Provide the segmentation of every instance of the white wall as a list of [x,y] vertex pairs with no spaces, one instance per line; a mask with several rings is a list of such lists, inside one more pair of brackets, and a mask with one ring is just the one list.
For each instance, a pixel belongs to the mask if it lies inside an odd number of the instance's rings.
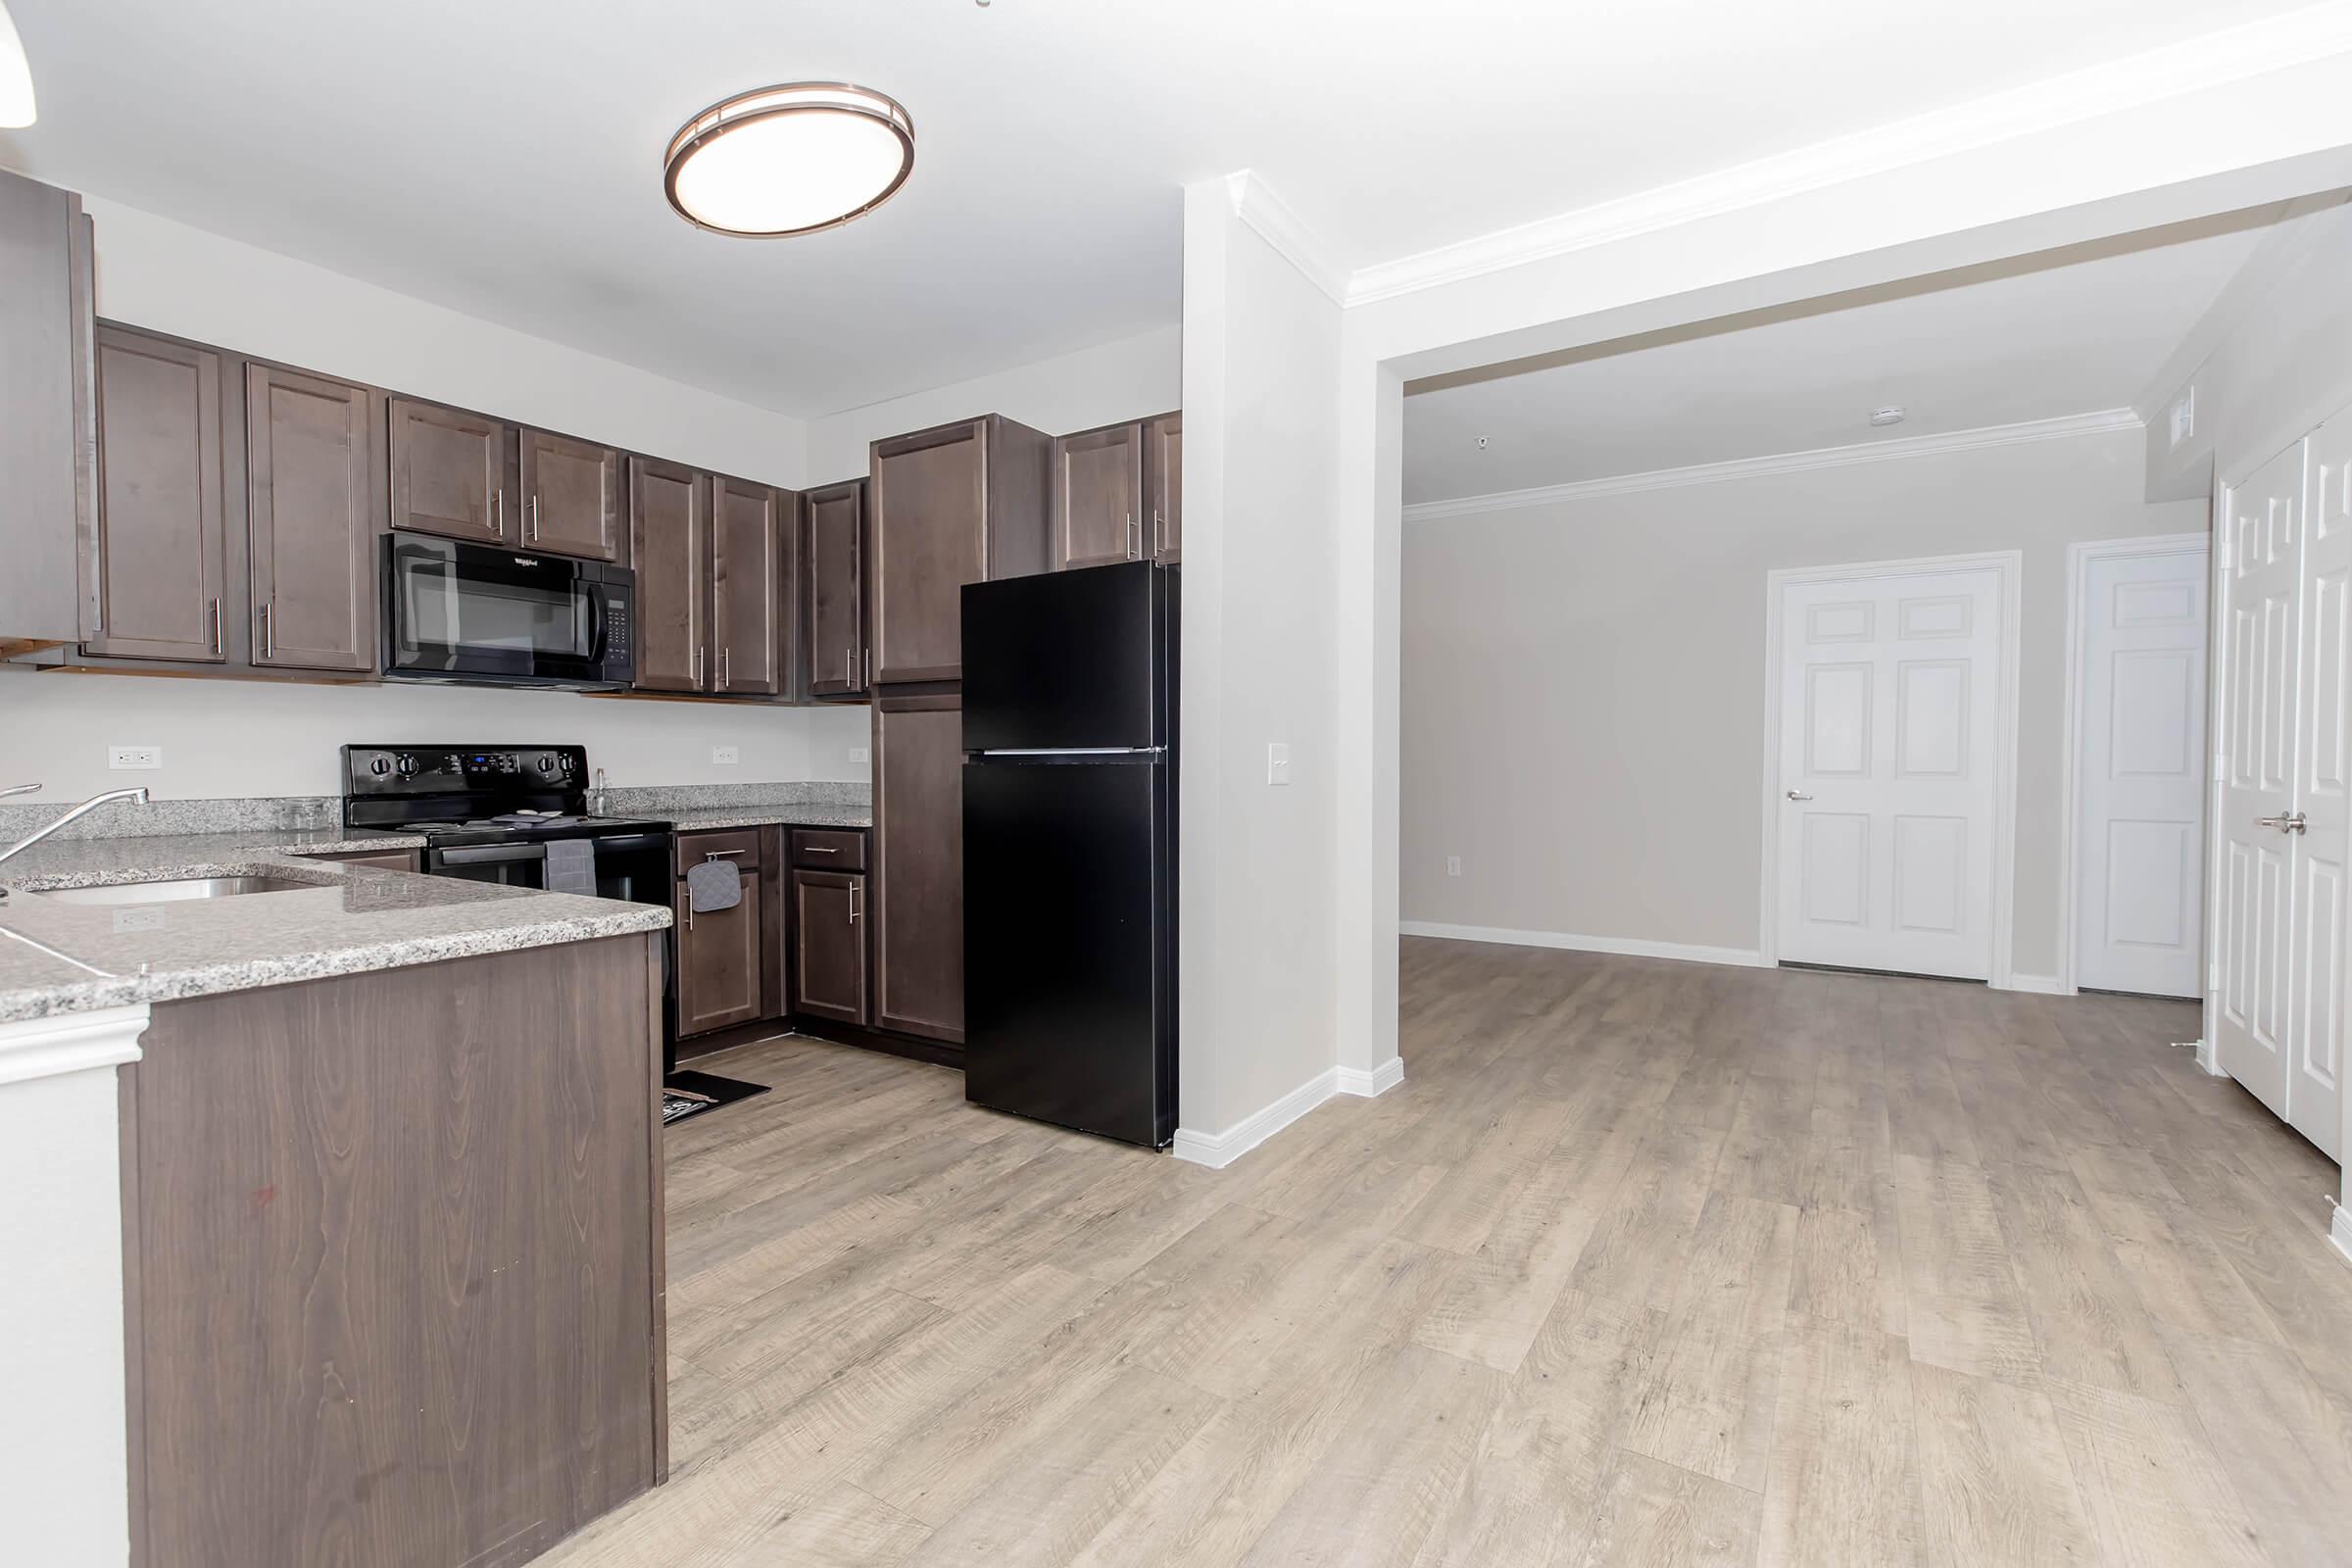
[[[1339,308],[1236,217],[1224,180],[1187,188],[1183,404],[1186,418],[1181,819],[1181,1127],[1211,1140],[1336,1065],[1332,996],[1324,977],[1335,959],[1332,922],[1335,644],[1330,574]],[[1267,784],[1267,745],[1290,745],[1293,783]]]
[[811,485],[866,475],[869,465],[868,444],[873,440],[993,412],[1054,436],[1177,409],[1182,397],[1182,327],[1173,325],[993,374],[831,415],[813,420],[808,427],[807,472]]
[[[2024,553],[2014,967],[2026,975],[2058,973],[2067,545],[2082,540],[2204,530],[2202,503],[2142,504],[2142,434],[2126,430],[1564,502],[1516,511],[1408,522],[1403,539],[1401,914],[1407,920],[1753,951],[1757,944],[1767,570],[2014,548]],[[1460,878],[1446,875],[1447,855],[1463,858]]]

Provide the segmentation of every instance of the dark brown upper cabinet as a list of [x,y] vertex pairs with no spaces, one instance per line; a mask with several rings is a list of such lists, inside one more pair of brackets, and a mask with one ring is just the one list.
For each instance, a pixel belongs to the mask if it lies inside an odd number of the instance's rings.
[[794,534],[793,493],[731,478],[713,479],[711,690],[724,694],[774,695],[786,692],[786,655],[791,646],[787,616],[792,601],[788,557]]
[[532,550],[612,562],[621,558],[621,456],[613,449],[527,428],[519,434],[519,484],[523,544]]
[[390,526],[471,541],[522,545],[524,534],[514,457],[515,447],[514,426],[486,416],[396,396],[389,401]]
[[259,364],[246,367],[245,393],[248,567],[254,620],[251,662],[258,666],[351,671],[371,670],[376,661],[375,540],[381,504],[384,399],[363,387]]
[[961,1045],[963,1037],[963,899],[960,698],[956,693],[896,694],[878,693],[874,712],[874,874],[875,1021],[879,1027]]
[[864,481],[855,480],[806,492],[804,499],[807,520],[803,572],[807,584],[808,666],[809,694],[815,697],[858,696],[867,690],[864,602]]
[[865,935],[865,876],[796,868],[792,873],[792,909],[793,953],[790,1012],[859,1025],[868,1022],[868,969]]
[[96,421],[90,227],[76,195],[0,172],[0,537],[7,540],[6,567],[0,570],[0,654],[72,643],[92,634],[89,566],[96,544],[97,476],[91,462]]
[[1142,558],[1147,548],[1145,515],[1144,432],[1141,423],[1124,423],[1058,437],[1054,443],[1053,508],[1055,568],[1083,567]]
[[960,678],[960,588],[967,583],[1031,574],[1051,568],[1052,438],[996,415],[872,443],[869,491],[873,543],[873,682],[953,681]]
[[709,478],[696,470],[657,459],[639,457],[629,460],[631,557],[636,585],[636,688],[655,691],[699,692],[709,690],[704,662],[708,637],[710,545]]
[[1182,414],[1176,411],[1146,421],[1143,426],[1144,452],[1144,504],[1154,559],[1165,564],[1180,562],[1182,504]]
[[103,657],[219,662],[227,658],[222,600],[227,537],[221,456],[221,356],[211,350],[108,325],[95,330],[99,457],[96,524],[84,550],[85,651]]

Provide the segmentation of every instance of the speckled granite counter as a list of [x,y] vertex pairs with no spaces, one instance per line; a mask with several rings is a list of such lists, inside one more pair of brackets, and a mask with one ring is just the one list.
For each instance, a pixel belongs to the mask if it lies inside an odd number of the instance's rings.
[[843,828],[871,828],[871,791],[866,785],[819,782],[614,788],[609,793],[608,809],[616,814],[629,814],[666,819],[682,832],[773,825]]
[[872,827],[871,806],[802,803],[740,806],[680,814],[671,819],[678,832],[772,825],[865,829]]
[[[102,1007],[168,1001],[323,977],[663,929],[671,922],[667,908],[307,859],[308,856],[419,847],[419,838],[386,834],[361,838],[323,829],[46,841],[0,866],[0,1023]],[[41,898],[42,890],[239,875],[261,875],[307,884],[296,889],[142,905],[78,904]]]

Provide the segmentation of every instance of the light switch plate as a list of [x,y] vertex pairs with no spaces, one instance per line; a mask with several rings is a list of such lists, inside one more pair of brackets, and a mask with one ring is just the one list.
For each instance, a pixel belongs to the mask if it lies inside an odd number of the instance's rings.
[[1446,876],[1459,878],[1462,874],[1462,858],[1458,856],[1447,856],[1446,860]]
[[1271,743],[1268,748],[1267,760],[1267,783],[1271,786],[1285,786],[1291,782],[1291,757],[1289,745],[1282,743]]
[[718,765],[736,765],[739,761],[739,749],[734,746],[712,746],[711,751],[711,763]]
[[109,748],[109,767],[113,770],[146,770],[159,769],[163,766],[161,747],[148,745],[117,745]]

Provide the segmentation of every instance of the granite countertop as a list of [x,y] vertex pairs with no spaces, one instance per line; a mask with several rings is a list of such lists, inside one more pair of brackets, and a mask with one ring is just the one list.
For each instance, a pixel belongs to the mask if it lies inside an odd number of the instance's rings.
[[682,832],[773,825],[870,830],[872,823],[871,805],[802,802],[747,803],[677,814],[672,819],[674,830]]
[[[325,828],[45,841],[0,866],[0,1022],[32,1019],[108,1006],[163,1002],[323,977],[663,929],[672,919],[666,907],[307,859],[306,856],[416,848],[422,838],[393,834],[353,835]],[[288,890],[141,905],[79,904],[40,898],[42,891],[136,882],[259,874],[307,885]]]

